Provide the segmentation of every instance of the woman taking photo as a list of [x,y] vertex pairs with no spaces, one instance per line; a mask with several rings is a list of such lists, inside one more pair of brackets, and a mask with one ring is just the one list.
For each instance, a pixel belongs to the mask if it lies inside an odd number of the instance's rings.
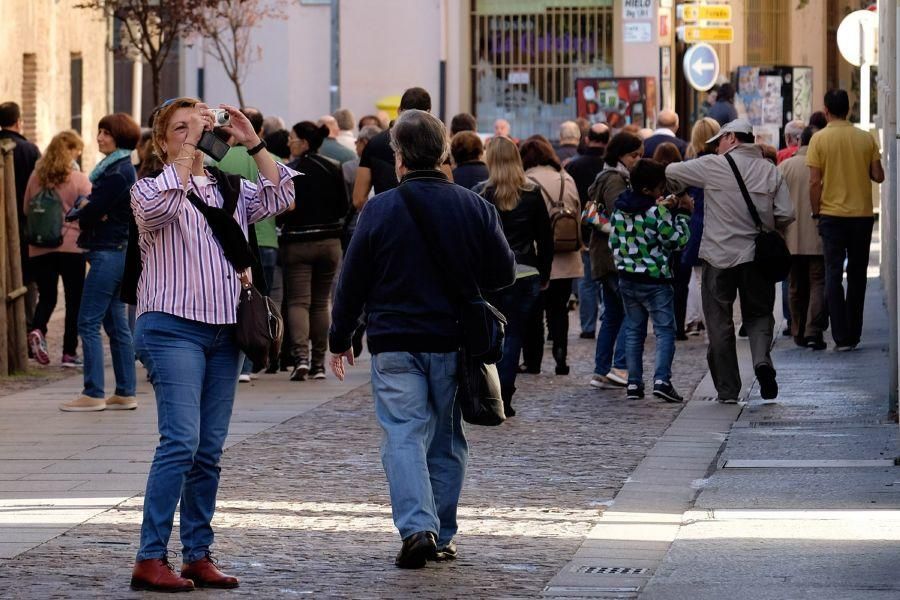
[[319,154],[318,150],[328,135],[328,127],[305,121],[294,125],[289,135],[291,154],[294,159],[288,166],[304,174],[294,179],[297,197],[301,198],[302,204],[295,210],[281,217],[278,221],[282,228],[280,243],[291,357],[293,362],[292,381],[304,381],[308,375],[314,379],[325,379],[325,354],[327,349],[330,321],[328,309],[332,286],[342,257],[341,237],[343,233],[343,220],[348,211],[349,201],[341,167],[338,163]]
[[[294,200],[293,171],[274,162],[247,119],[238,109],[225,105],[232,123],[222,129],[250,151],[259,169],[258,182],[242,180],[237,188],[215,180],[203,167],[203,155],[196,149],[202,133],[213,128],[213,116],[206,106],[193,98],[180,98],[163,103],[156,114],[153,130],[153,145],[166,166],[160,175],[139,180],[130,195],[138,230],[143,268],[138,285],[138,316],[135,331],[137,354],[148,370],[156,398],[160,439],[147,480],[140,543],[130,585],[136,590],[185,591],[198,587],[234,588],[239,580],[221,573],[209,553],[214,534],[211,528],[219,479],[219,461],[228,430],[240,365],[240,353],[234,335],[241,281],[202,214],[188,198],[220,209],[225,202],[220,185],[237,204],[234,215],[246,239],[248,225],[288,209]],[[183,566],[179,577],[169,562],[167,547],[179,499]]]
[[496,137],[489,142],[486,156],[489,178],[474,189],[497,208],[505,237],[516,258],[516,281],[513,286],[488,294],[488,300],[506,316],[507,323],[502,360],[497,364],[506,417],[516,415],[511,403],[514,392],[520,352],[527,322],[537,302],[540,291],[548,288],[553,260],[553,239],[549,215],[539,188],[526,178],[518,148],[509,138]]
[[[59,407],[64,411],[75,412],[111,409],[128,410],[137,408],[135,393],[136,382],[133,340],[125,305],[120,299],[120,288],[125,268],[129,226],[132,217],[128,193],[137,178],[130,156],[140,140],[141,130],[137,123],[126,113],[115,113],[104,117],[98,123],[97,146],[104,157],[88,176],[93,186],[90,196],[78,205],[77,217],[81,232],[78,238],[78,246],[86,251],[86,259],[90,267],[85,279],[78,320],[78,331],[82,341],[84,364],[84,389],[80,397]],[[115,392],[105,399],[104,361],[101,325],[108,335],[115,377]]]
[[[552,340],[552,352],[556,363],[555,374],[568,375],[567,355],[568,321],[568,301],[571,294],[573,280],[583,276],[583,265],[579,247],[567,252],[556,252],[553,257],[549,286],[543,293],[549,333]],[[562,203],[567,209],[580,216],[580,199],[574,180],[561,166],[560,162],[548,140],[542,136],[533,136],[524,142],[520,150],[526,177],[537,185],[542,194],[549,214],[553,203]],[[542,313],[532,325],[534,332],[528,339],[529,350],[526,354],[526,364],[531,363],[532,367],[540,365],[543,352],[543,332]]]
[[[42,365],[49,365],[50,359],[45,338],[48,323],[57,304],[58,282],[62,275],[65,300],[65,321],[61,363],[63,367],[77,367],[83,365],[76,355],[78,340],[78,316],[85,275],[85,260],[83,252],[76,244],[80,231],[77,222],[62,223],[62,244],[54,249],[29,245],[28,249],[32,272],[39,294],[33,320],[33,328],[28,337],[29,347],[34,358]],[[24,210],[27,216],[30,202],[40,194],[54,193],[59,198],[63,215],[72,209],[77,199],[91,194],[91,183],[84,173],[74,170],[73,166],[82,153],[84,143],[75,131],[64,131],[54,136],[27,183],[24,198]]]

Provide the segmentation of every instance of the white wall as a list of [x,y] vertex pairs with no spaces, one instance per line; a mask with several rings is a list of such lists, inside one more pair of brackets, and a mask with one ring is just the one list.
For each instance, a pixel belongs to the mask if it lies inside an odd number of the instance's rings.
[[[441,0],[341,0],[341,77],[340,84],[341,106],[350,108],[357,117],[376,111],[375,102],[385,96],[402,94],[407,87],[422,86],[432,94],[435,113],[438,107],[441,11]],[[303,119],[314,120],[330,111],[330,7],[289,2],[288,20],[266,20],[252,35],[253,43],[261,48],[262,58],[253,64],[243,89],[246,104],[260,108],[264,115],[280,115],[289,125]],[[237,102],[234,88],[215,59],[203,54],[200,42],[185,51],[184,71],[185,95],[197,95],[197,68],[206,63],[205,100],[212,102]],[[448,97],[448,112],[461,106],[458,87]],[[448,0],[455,8],[463,0]],[[458,52],[458,41],[452,48]]]

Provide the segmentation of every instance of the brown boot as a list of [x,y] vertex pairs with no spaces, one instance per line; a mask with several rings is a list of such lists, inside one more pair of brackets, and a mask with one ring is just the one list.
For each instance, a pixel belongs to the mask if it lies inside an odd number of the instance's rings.
[[187,592],[195,589],[193,581],[178,576],[166,557],[136,561],[131,580],[131,589],[136,590],[143,590],[165,592]]
[[224,574],[218,568],[214,559],[207,555],[206,557],[182,566],[181,576],[188,579],[192,580],[198,588],[208,588],[229,589],[236,588],[240,585],[238,578]]

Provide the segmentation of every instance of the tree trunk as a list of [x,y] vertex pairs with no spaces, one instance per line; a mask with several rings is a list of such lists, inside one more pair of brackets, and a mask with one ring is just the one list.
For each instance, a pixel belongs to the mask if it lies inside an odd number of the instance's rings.
[[232,80],[234,85],[237,96],[238,102],[238,108],[242,108],[245,106],[244,99],[242,91],[242,87],[239,81],[236,78]]
[[161,72],[164,64],[157,64],[151,61],[150,65],[152,74],[152,90],[153,106],[155,107],[159,105],[161,101],[160,92],[160,88]]

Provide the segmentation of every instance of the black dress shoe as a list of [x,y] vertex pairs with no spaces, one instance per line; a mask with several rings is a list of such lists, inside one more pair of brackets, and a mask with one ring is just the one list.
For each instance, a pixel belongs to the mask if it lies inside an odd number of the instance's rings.
[[427,531],[422,531],[413,534],[403,540],[402,547],[395,560],[395,565],[400,568],[409,569],[418,569],[424,567],[429,557],[433,557],[436,555],[437,547],[434,533]]
[[457,547],[454,540],[452,540],[445,545],[438,548],[432,560],[439,562],[451,560],[455,560],[458,556]]

